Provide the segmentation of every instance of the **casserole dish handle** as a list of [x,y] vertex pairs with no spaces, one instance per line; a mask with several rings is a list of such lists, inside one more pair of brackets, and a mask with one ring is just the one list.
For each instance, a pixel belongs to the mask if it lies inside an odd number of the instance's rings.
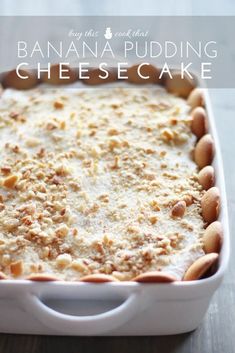
[[73,335],[98,335],[113,330],[127,322],[129,320],[144,307],[140,305],[140,300],[141,292],[134,292],[119,306],[106,312],[94,315],[84,316],[75,316],[62,313],[51,308],[44,303],[35,295],[30,293],[21,298],[21,302],[23,302],[25,310],[29,312],[42,323],[48,327],[61,333]]

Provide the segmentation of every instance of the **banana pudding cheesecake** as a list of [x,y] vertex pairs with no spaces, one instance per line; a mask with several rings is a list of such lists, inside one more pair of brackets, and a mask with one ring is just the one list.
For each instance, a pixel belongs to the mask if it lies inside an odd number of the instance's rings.
[[135,88],[118,87],[96,88],[48,88],[39,86],[27,91],[18,91],[9,88],[4,91],[0,99],[0,178],[0,271],[8,278],[21,279],[46,274],[62,280],[79,280],[88,275],[103,274],[120,281],[132,280],[141,274],[152,271],[160,271],[181,280],[189,266],[204,254],[202,241],[205,225],[202,215],[201,202],[204,191],[198,180],[198,167],[192,156],[197,137],[191,132],[191,118],[186,100],[172,95],[160,86]]

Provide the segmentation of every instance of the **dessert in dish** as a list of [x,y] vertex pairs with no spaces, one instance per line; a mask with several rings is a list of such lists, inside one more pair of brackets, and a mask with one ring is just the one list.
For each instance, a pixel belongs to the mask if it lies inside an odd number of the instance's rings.
[[214,184],[214,172],[211,164],[213,157],[213,141],[207,133],[205,111],[200,106],[190,113],[191,102],[175,96],[159,86],[143,87],[108,87],[83,89],[77,88],[47,88],[39,86],[27,91],[18,91],[8,88],[2,94],[0,106],[1,159],[0,166],[1,178],[0,203],[0,269],[2,278],[79,280],[100,282],[116,280],[121,281],[135,280],[145,282],[157,281],[161,282],[185,279],[189,280],[200,278],[217,259],[220,247],[222,230],[217,219],[219,211],[219,193]]

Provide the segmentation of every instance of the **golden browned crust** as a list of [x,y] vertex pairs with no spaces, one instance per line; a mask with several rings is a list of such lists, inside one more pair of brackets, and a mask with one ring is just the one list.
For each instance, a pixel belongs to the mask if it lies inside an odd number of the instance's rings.
[[59,279],[57,277],[50,274],[42,274],[36,273],[38,274],[30,274],[26,279],[33,281],[44,282],[54,281],[58,281]]
[[207,166],[200,170],[198,177],[199,182],[205,191],[206,190],[207,190],[214,186],[215,182],[215,177],[214,168],[211,166]]
[[196,135],[198,139],[205,135],[208,129],[207,126],[207,117],[205,109],[201,107],[196,107],[192,112],[192,122],[191,126],[192,132]]
[[50,67],[50,78],[48,77],[48,73],[44,73],[42,77],[42,82],[44,82],[53,85],[63,85],[72,83],[76,81],[77,79],[77,74],[76,70],[66,65],[63,65],[62,68],[64,70],[66,69],[67,71],[63,73],[63,77],[70,77],[67,79],[62,79],[60,76],[60,68],[59,64],[55,64]]
[[85,282],[98,283],[113,282],[117,282],[118,280],[114,277],[110,275],[102,274],[90,274],[92,275],[88,275],[81,278],[80,281]]
[[27,90],[32,88],[36,86],[39,82],[36,76],[36,74],[31,71],[25,70],[19,70],[19,74],[22,76],[28,76],[28,78],[26,79],[22,79],[17,75],[16,70],[12,70],[5,75],[2,82],[4,88],[12,88],[20,90]]
[[163,272],[157,271],[153,271],[151,272],[147,272],[139,275],[132,280],[134,281],[144,283],[168,283],[176,281],[176,278],[169,274]]
[[221,223],[218,221],[216,221],[212,223],[207,227],[203,236],[203,240],[204,248],[205,253],[219,253],[221,248],[223,236],[223,231]]
[[194,159],[196,163],[200,169],[206,166],[211,164],[213,160],[214,154],[214,143],[212,138],[210,134],[206,134],[199,140],[195,148],[194,155]]
[[211,223],[217,220],[220,210],[220,196],[219,189],[216,187],[211,187],[203,196],[201,202],[202,211],[202,215],[205,221],[209,223]]
[[197,107],[204,107],[205,103],[204,101],[203,90],[199,88],[195,88],[190,94],[188,98],[187,102],[191,107],[193,109]]
[[218,258],[218,254],[216,253],[209,253],[211,254],[207,254],[197,259],[189,268],[186,272],[183,279],[184,281],[188,281],[197,280],[204,276],[208,270],[217,262]]
[[172,75],[172,80],[168,75],[165,79],[165,86],[168,92],[174,94],[178,96],[186,99],[194,88],[195,88],[195,84],[194,80],[190,79],[187,77],[181,78],[181,74],[179,73],[175,73],[173,74]]
[[160,81],[159,76],[160,72],[155,66],[151,65],[143,65],[140,69],[141,76],[142,75],[146,77],[149,76],[149,78],[145,79],[139,76],[137,71],[139,66],[140,65],[134,65],[127,69],[128,82],[130,83],[137,84],[155,83],[159,83]]

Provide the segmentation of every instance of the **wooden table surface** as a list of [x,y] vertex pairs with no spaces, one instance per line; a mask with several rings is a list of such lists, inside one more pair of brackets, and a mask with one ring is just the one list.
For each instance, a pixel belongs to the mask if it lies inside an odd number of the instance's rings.
[[[150,337],[104,337],[100,338],[86,337],[33,336],[0,334],[0,353],[9,353],[13,352],[20,353],[38,353],[81,352],[124,353],[128,352],[143,353],[212,353],[235,353],[235,259],[233,255],[233,250],[235,246],[235,241],[233,236],[235,232],[233,219],[235,218],[235,90],[212,90],[211,95],[221,146],[224,164],[229,211],[232,255],[227,273],[222,285],[214,296],[209,309],[203,322],[197,330],[191,333],[172,336]],[[56,1],[44,2],[44,7],[41,2],[34,2],[35,9],[31,8],[27,0],[22,0],[21,2],[13,1],[9,10],[9,0],[2,0],[0,7],[1,14],[50,14],[50,9],[45,7],[50,3],[57,9],[53,14],[79,14],[72,9],[76,2],[71,0],[71,7],[66,7],[65,12],[60,12],[63,3]],[[223,6],[218,0],[207,2],[200,0],[196,2],[184,0],[179,12],[179,2],[177,2],[177,10],[174,14],[206,14],[210,10],[209,14],[235,14],[235,6],[234,2],[227,0],[223,2]],[[87,9],[86,14],[100,14],[95,10],[94,1],[87,1]],[[149,0],[149,7],[145,6],[141,14],[153,14],[151,7],[155,6],[155,1]],[[161,14],[173,14],[169,12],[170,7],[161,9]],[[132,15],[141,13],[136,13],[138,6],[132,8]],[[104,0],[106,5],[110,7],[110,2]],[[169,0],[174,7],[175,1]],[[112,2],[112,8],[115,7],[115,2]],[[0,321],[3,319],[0,312]]]

